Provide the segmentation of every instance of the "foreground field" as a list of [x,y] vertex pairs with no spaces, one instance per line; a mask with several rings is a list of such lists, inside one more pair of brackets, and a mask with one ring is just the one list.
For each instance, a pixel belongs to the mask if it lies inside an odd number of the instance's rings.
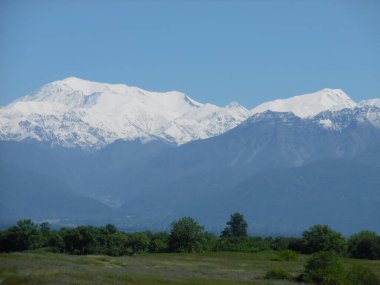
[[[274,261],[277,254],[273,252],[251,253],[214,253],[192,254],[150,254],[134,256],[115,257],[103,256],[76,256],[50,253],[42,251],[31,251],[22,253],[0,254],[0,284],[129,284],[147,284],[151,285],[160,284],[248,284],[262,285],[267,284],[297,284],[293,282],[265,280],[264,275],[269,269],[283,269],[295,275],[300,274],[307,256],[301,256],[299,261]],[[345,259],[344,264],[348,267],[355,263],[371,268],[380,278],[380,261],[373,261]]]

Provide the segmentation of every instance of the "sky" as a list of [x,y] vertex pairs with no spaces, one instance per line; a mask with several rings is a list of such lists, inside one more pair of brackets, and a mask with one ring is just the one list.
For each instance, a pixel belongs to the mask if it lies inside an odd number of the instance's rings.
[[288,0],[182,1],[62,0],[0,0],[0,105],[4,105],[37,89],[48,82],[73,76],[94,81],[125,84],[153,91],[181,91],[199,102],[208,102],[223,106],[232,101],[237,101],[249,109],[265,101],[313,92],[325,88],[341,88],[356,101],[380,96],[380,1],[374,0]]

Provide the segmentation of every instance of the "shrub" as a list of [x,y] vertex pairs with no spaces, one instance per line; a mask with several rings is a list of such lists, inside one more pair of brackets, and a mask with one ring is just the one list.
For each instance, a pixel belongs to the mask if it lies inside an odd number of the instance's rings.
[[271,269],[273,270],[269,270],[265,275],[265,279],[280,280],[284,280],[293,281],[294,279],[294,277],[289,273],[281,269]]
[[19,220],[16,225],[11,227],[5,231],[0,234],[0,251],[3,252],[21,251],[31,249],[35,249],[41,247],[41,237],[39,229],[37,224],[36,224],[30,220]]
[[283,250],[288,249],[290,243],[292,239],[287,237],[279,236],[277,237],[275,237],[271,242],[271,248],[274,250]]
[[150,240],[148,236],[144,233],[140,232],[136,232],[134,233],[128,234],[127,239],[126,245],[127,247],[132,249],[133,253],[143,252],[147,250],[149,246],[150,242]]
[[350,256],[354,258],[369,259],[380,259],[380,237],[374,232],[366,231],[362,231],[358,233],[351,236],[348,241],[348,252]]
[[347,276],[347,280],[346,284],[349,285],[377,285],[380,283],[379,278],[375,275],[373,271],[368,268],[358,265],[352,267]]
[[312,282],[324,285],[344,285],[345,276],[345,272],[342,264],[338,256],[333,252],[319,252],[313,254],[306,263],[304,273],[300,277],[301,281]]
[[217,247],[218,239],[218,237],[214,234],[210,232],[206,232],[204,236],[205,237],[205,241],[204,246],[205,251],[215,251]]
[[159,252],[164,252],[168,250],[168,245],[169,235],[165,232],[158,232],[160,233],[153,234],[151,237],[151,239],[149,247],[149,251],[158,253]]
[[273,259],[273,260],[278,261],[297,261],[299,257],[298,253],[294,251],[290,250],[283,250],[278,252],[277,252],[276,256]]
[[225,238],[223,237],[218,240],[215,247],[215,251],[224,251],[247,252],[258,252],[267,250],[271,249],[271,242],[267,240],[260,237],[243,237],[237,238],[233,237]]
[[119,232],[111,233],[110,232],[102,239],[105,239],[105,243],[102,244],[103,248],[101,249],[101,253],[104,253],[108,255],[115,256],[121,256],[126,254],[127,252],[127,235],[124,233]]
[[307,230],[303,232],[303,238],[305,242],[305,253],[312,253],[322,251],[333,251],[340,255],[344,255],[346,247],[346,243],[341,233],[332,230],[329,226],[325,225],[316,225]]
[[294,238],[289,238],[289,243],[287,249],[299,252],[307,252],[306,247],[305,240],[301,238],[296,238],[292,237]]
[[65,247],[64,242],[62,237],[59,233],[55,232],[53,232],[50,236],[49,240],[48,241],[48,246],[51,247],[52,251],[57,252],[63,252]]
[[198,222],[193,219],[189,217],[185,217],[181,219],[172,223],[171,228],[169,239],[169,247],[171,251],[180,252],[198,252],[203,251],[205,242],[204,231],[203,227]]

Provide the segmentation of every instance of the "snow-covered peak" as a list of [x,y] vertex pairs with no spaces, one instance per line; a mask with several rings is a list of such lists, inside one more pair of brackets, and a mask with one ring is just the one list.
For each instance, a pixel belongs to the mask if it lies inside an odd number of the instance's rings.
[[232,102],[225,106],[225,109],[232,111],[238,112],[242,112],[244,113],[249,112],[246,108],[237,102],[236,101],[232,101]]
[[28,108],[33,105],[33,112],[36,106],[49,104],[61,110],[63,112],[79,108],[104,113],[111,112],[111,115],[116,116],[115,111],[134,109],[141,107],[148,109],[154,109],[154,112],[167,113],[164,115],[173,118],[189,111],[194,108],[199,108],[202,104],[177,91],[165,92],[151,92],[137,87],[133,87],[123,84],[114,84],[93,82],[74,77],[70,77],[65,79],[56,81],[46,84],[34,93],[16,100],[13,104],[16,108],[28,112]]
[[363,100],[359,102],[359,106],[372,106],[380,108],[380,98],[372,98],[374,99]]
[[51,84],[61,85],[65,85],[73,90],[81,91],[84,95],[89,95],[95,92],[102,92],[110,90],[112,86],[111,84],[94,82],[75,77],[69,77],[62,80],[56,81]]
[[85,148],[100,148],[118,139],[127,140],[139,139],[145,141],[152,139],[160,139],[174,143],[181,144],[194,140],[207,138],[224,132],[234,127],[249,117],[249,113],[246,109],[235,103],[224,108],[210,104],[202,104],[177,91],[165,92],[154,92],[122,84],[114,84],[93,82],[73,77],[52,82],[45,85],[35,92],[27,96],[23,97],[0,109],[0,139],[9,139],[20,140],[26,138],[32,138],[50,141],[63,146],[79,146]]
[[260,113],[269,110],[276,112],[292,112],[297,116],[302,118],[314,116],[326,110],[336,111],[347,108],[355,108],[357,105],[349,96],[339,89],[330,89],[326,88],[317,92],[293,97],[285,99],[279,99],[261,104],[251,110],[252,114]]
[[90,95],[96,92],[102,92],[111,91],[112,86],[111,84],[101,83],[85,80],[75,77],[68,77],[68,78],[50,83],[50,85],[56,86],[60,86],[65,87],[74,91],[79,91],[83,93],[85,95]]
[[[123,140],[130,141],[135,140],[148,141],[156,139],[180,145],[190,141],[212,137],[223,133],[235,127],[246,120],[253,114],[258,114],[255,118],[259,120],[262,116],[280,116],[283,120],[292,121],[287,116],[297,116],[302,118],[311,117],[324,111],[336,111],[357,106],[341,89],[324,89],[318,92],[264,103],[249,111],[238,103],[234,101],[223,108],[209,103],[200,103],[192,99],[183,93],[175,91],[169,92],[154,92],[122,84],[114,84],[93,82],[73,77],[64,79],[52,82],[45,85],[35,92],[27,96],[23,97],[0,109],[0,140],[14,140],[18,141],[28,138],[49,142],[53,145],[60,145],[66,147],[74,147],[78,146],[85,149],[99,149],[117,140]],[[363,118],[377,126],[380,122],[378,108],[369,108],[365,107]],[[380,99],[372,99],[359,103],[365,105],[380,106]],[[276,114],[264,113],[265,111],[282,112],[280,115]],[[319,122],[329,128],[329,121]]]

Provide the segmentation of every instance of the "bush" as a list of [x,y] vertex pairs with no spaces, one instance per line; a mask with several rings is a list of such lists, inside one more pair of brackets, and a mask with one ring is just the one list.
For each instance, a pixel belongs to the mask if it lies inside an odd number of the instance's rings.
[[301,281],[312,282],[319,284],[326,285],[345,285],[345,272],[342,264],[338,256],[333,252],[319,252],[313,254],[306,263],[304,273],[300,277]]
[[53,232],[50,236],[49,240],[48,241],[48,246],[51,247],[54,252],[63,252],[65,247],[64,242],[62,237],[59,233],[55,232]]
[[238,238],[234,237],[227,238],[221,238],[217,241],[215,249],[217,251],[223,251],[246,252],[258,252],[267,250],[271,249],[271,242],[267,240],[260,237],[242,237]]
[[149,250],[150,252],[154,252],[156,253],[168,251],[168,245],[169,235],[165,232],[158,232],[160,233],[153,234],[151,237],[150,245],[149,246]]
[[271,269],[273,270],[269,270],[265,275],[265,279],[280,280],[284,280],[293,281],[294,279],[294,277],[289,273],[281,269]]
[[361,266],[353,266],[349,272],[347,276],[347,280],[346,284],[349,285],[377,285],[380,283],[379,278],[375,275],[373,271],[368,268]]
[[193,219],[189,217],[185,217],[181,219],[172,223],[171,228],[169,239],[169,247],[171,251],[178,252],[199,252],[203,251],[205,242],[204,231],[203,227],[199,223]]
[[128,233],[126,245],[127,247],[132,249],[133,254],[135,253],[147,251],[148,248],[150,243],[150,240],[146,234],[141,232],[137,232],[129,234]]
[[348,241],[348,252],[350,256],[354,258],[369,259],[380,259],[380,237],[374,232],[366,231],[362,231],[358,233],[351,236]]
[[5,231],[0,233],[0,251],[3,252],[22,251],[30,249],[35,249],[41,247],[41,237],[39,229],[37,224],[36,224],[30,220],[19,220],[16,225],[11,227]]
[[96,236],[97,228],[90,226],[79,226],[76,228],[70,229],[62,228],[59,232],[63,240],[64,244],[64,251],[72,254],[79,255],[83,255],[97,253],[98,245],[96,240]]
[[104,240],[103,244],[100,244],[101,248],[99,248],[100,253],[101,253],[113,256],[121,256],[127,254],[127,236],[125,233],[117,232],[111,233],[113,232],[109,232],[101,239],[105,239]]
[[325,225],[316,225],[307,230],[303,232],[303,238],[305,242],[305,246],[304,251],[306,253],[312,253],[322,251],[333,251],[339,255],[343,255],[346,251],[346,243],[341,233],[332,230],[329,226]]
[[276,256],[273,259],[273,260],[278,261],[297,261],[299,258],[299,256],[297,252],[290,250],[283,250],[278,252],[277,252]]
[[272,249],[277,251],[278,250],[284,250],[289,248],[289,245],[292,240],[292,238],[291,238],[280,236],[276,237],[271,241],[271,247]]
[[302,252],[307,252],[306,247],[305,240],[302,238],[296,238],[292,237],[294,238],[289,238],[289,243],[287,249],[292,250],[294,251],[304,253]]
[[205,241],[204,246],[205,251],[215,251],[217,247],[218,241],[218,237],[214,234],[210,232],[206,232],[204,236],[205,237]]

